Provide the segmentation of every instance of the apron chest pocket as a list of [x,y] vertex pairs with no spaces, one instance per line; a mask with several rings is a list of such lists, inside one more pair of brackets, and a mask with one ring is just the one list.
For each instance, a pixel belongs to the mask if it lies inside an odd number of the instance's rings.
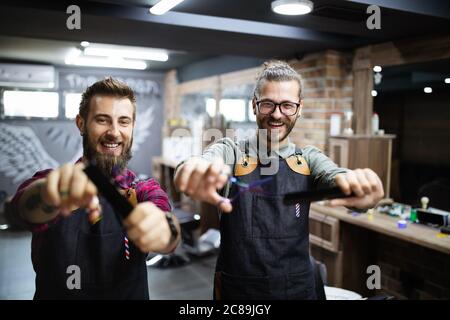
[[80,265],[81,277],[81,284],[94,285],[107,284],[113,282],[120,268],[124,253],[124,247],[123,232],[117,232],[97,235],[80,232],[78,236],[77,259]]
[[307,218],[307,209],[301,204],[299,212],[294,205],[289,206],[283,205],[283,196],[274,196],[270,197],[266,196],[254,195],[251,216],[252,214],[252,238],[284,238],[297,237],[308,232]]

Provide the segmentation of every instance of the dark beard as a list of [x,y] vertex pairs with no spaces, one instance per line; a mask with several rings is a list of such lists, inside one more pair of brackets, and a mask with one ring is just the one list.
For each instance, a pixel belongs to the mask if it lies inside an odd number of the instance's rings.
[[[286,121],[283,121],[284,124],[287,125],[287,129],[285,134],[281,137],[279,137],[278,141],[274,141],[280,143],[286,139],[294,127],[296,122],[296,118],[295,120],[290,122],[291,123],[286,123]],[[261,121],[261,120],[257,118],[257,125],[259,129],[263,129],[263,121],[269,122],[275,119],[270,118],[266,120]],[[270,147],[271,140],[271,134],[267,128],[266,131],[267,135],[266,140],[269,148]]]
[[131,138],[130,144],[126,150],[119,156],[115,156],[107,154],[98,153],[96,149],[89,142],[89,137],[86,132],[83,136],[83,154],[84,158],[91,162],[96,164],[96,165],[105,176],[110,177],[114,177],[120,174],[126,167],[128,163],[132,157],[131,149],[133,140]]

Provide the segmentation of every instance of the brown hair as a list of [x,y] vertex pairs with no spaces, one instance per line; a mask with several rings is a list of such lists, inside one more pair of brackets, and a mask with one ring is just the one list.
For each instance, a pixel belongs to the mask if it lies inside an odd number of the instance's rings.
[[278,60],[272,60],[268,61],[263,64],[263,69],[260,73],[257,78],[256,85],[254,91],[254,97],[260,97],[261,89],[265,81],[291,81],[293,80],[298,82],[299,86],[299,99],[303,101],[303,94],[302,90],[303,88],[302,83],[302,79],[299,73],[296,71],[286,62]]
[[135,96],[133,90],[129,86],[124,83],[117,80],[111,77],[107,77],[102,80],[96,82],[87,88],[86,91],[82,94],[82,98],[80,104],[79,111],[79,115],[86,121],[89,111],[91,98],[96,95],[113,96],[123,98],[128,98],[131,102],[134,108],[133,115],[133,121],[135,120],[136,112],[136,101]]

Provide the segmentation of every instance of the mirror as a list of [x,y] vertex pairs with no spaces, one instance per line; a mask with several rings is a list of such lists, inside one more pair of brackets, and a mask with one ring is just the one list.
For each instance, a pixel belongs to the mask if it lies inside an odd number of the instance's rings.
[[[393,145],[392,160],[392,179],[391,196],[398,201],[414,205],[420,205],[420,198],[425,189],[435,187],[436,191],[431,191],[434,195],[427,195],[430,199],[430,206],[445,210],[450,210],[450,203],[448,195],[450,191],[450,149],[447,144],[450,139],[450,110],[448,101],[450,101],[450,59],[397,66],[383,67],[380,73],[382,75],[380,83],[373,85],[376,92],[374,99],[374,111],[379,115],[379,127],[387,133],[396,135]],[[446,190],[448,196],[442,196]]]

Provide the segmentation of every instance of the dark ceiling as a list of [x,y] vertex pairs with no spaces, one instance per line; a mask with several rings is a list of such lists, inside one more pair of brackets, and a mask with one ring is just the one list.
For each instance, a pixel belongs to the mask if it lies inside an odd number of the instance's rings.
[[445,59],[443,60],[437,60],[420,63],[383,68],[382,72],[382,79],[380,84],[375,84],[374,88],[380,92],[403,91],[414,91],[423,92],[423,88],[428,86],[432,87],[434,91],[437,90],[449,92],[450,90],[450,85],[444,82],[445,78],[450,78],[450,59]]
[[[185,56],[168,64],[167,68],[179,67],[209,57],[221,55],[232,55],[263,58],[288,58],[300,56],[304,53],[326,49],[348,49],[372,43],[377,43],[412,36],[434,34],[447,34],[450,30],[450,0],[375,0],[371,1],[359,0],[314,0],[315,9],[311,14],[304,16],[283,16],[273,13],[270,8],[271,0],[186,0],[165,15],[155,16],[148,13],[148,9],[156,0],[118,1],[99,0],[94,1],[3,1],[0,5],[0,35],[19,37],[73,41],[84,41],[161,48],[185,52]],[[67,30],[66,25],[67,14],[65,9],[72,4],[77,4],[81,9],[81,30]],[[369,30],[366,26],[366,19],[370,16],[366,12],[369,3],[379,5],[381,9],[381,30]]]

